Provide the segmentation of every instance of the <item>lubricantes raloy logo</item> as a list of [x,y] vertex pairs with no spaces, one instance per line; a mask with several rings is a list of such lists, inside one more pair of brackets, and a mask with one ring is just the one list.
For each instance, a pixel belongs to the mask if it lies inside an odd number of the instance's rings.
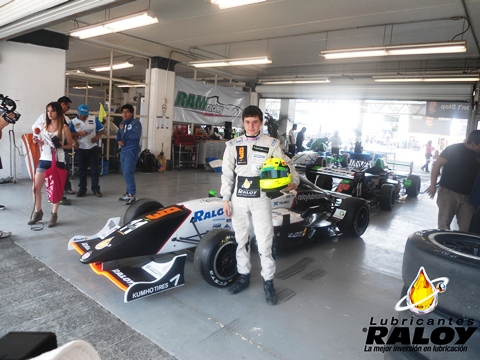
[[442,277],[430,280],[424,267],[420,267],[416,277],[409,287],[405,296],[397,302],[393,309],[399,312],[411,311],[411,316],[380,318],[371,317],[368,326],[363,328],[366,336],[364,352],[462,352],[468,351],[468,341],[478,328],[477,323],[474,319],[462,318],[458,319],[435,316],[424,316],[433,312],[441,299],[441,294],[447,291],[448,277]]

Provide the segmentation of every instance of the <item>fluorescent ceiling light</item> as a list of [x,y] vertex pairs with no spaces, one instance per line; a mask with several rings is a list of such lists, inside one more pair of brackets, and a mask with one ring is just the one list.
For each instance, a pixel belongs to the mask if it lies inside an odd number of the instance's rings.
[[141,88],[147,86],[144,84],[135,84],[137,85],[131,84],[117,84],[116,86],[120,88]]
[[113,64],[112,66],[108,65],[105,66],[91,67],[91,70],[98,72],[106,71],[110,71],[110,69],[115,70],[129,68],[134,66],[134,65],[128,62],[124,62],[126,63],[121,63]]
[[466,52],[466,41],[450,41],[452,42],[418,44],[387,46],[386,49],[389,55],[405,55],[426,54],[447,53],[451,53]]
[[259,79],[259,82],[263,85],[273,85],[294,84],[303,84],[324,83],[330,83],[330,79],[327,77],[323,78],[312,78],[284,79]]
[[200,61],[198,62],[191,62],[190,65],[191,65],[198,68],[209,67],[217,67],[230,66],[230,64],[224,61],[215,61],[217,62],[209,61]]
[[322,51],[320,55],[328,59],[354,58],[361,57],[389,56],[400,55],[438,54],[439,53],[451,53],[466,52],[466,41],[460,41],[443,42],[431,43],[412,44],[400,45],[395,45],[379,47],[346,49],[340,50],[334,50]]
[[[57,6],[34,14],[24,18],[22,18],[10,24],[4,26],[0,26],[0,40],[33,30],[35,29],[42,28],[53,22],[67,18],[76,17],[100,7],[108,5],[115,2],[117,0],[71,0]],[[0,13],[0,17],[3,17],[4,13],[2,8]],[[31,0],[24,0],[30,4]]]
[[267,1],[265,0],[210,0],[211,3],[214,4],[218,5],[220,9],[224,9],[228,8],[235,7],[257,3]]
[[373,47],[371,48],[361,48],[340,50],[336,50],[322,51],[321,54],[327,59],[355,58],[360,57],[366,57],[387,56],[388,54],[384,47]]
[[83,28],[71,31],[69,35],[83,39],[103,35],[105,34],[119,32],[131,29],[153,24],[158,23],[158,19],[152,14],[147,12],[143,12],[143,13],[132,15],[117,19],[109,21],[96,25],[90,26]]
[[227,62],[232,66],[255,65],[264,64],[268,64],[273,62],[266,57],[260,57],[258,58],[236,59],[232,59]]
[[5,1],[1,0],[0,3],[1,8],[0,15],[0,27],[18,20],[48,9],[64,3],[68,0],[25,0]]
[[425,75],[423,76],[376,76],[372,77],[375,82],[476,82],[480,81],[480,75],[468,75],[464,76],[460,75],[433,75],[431,76]]
[[251,58],[225,59],[219,60],[196,61],[188,63],[191,65],[198,68],[209,67],[237,66],[251,65],[268,64],[273,62],[266,57],[253,57]]
[[78,69],[76,70],[68,70],[66,71],[66,75],[77,74],[84,74],[84,71]]
[[74,89],[82,89],[80,90],[87,89],[91,89],[94,87],[90,86],[73,86]]
[[14,0],[0,0],[0,7],[1,7]]

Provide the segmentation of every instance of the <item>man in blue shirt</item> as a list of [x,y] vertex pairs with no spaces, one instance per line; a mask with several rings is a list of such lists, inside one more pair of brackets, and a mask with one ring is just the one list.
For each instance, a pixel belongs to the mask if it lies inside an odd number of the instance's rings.
[[119,130],[117,133],[117,141],[121,151],[120,159],[122,171],[126,182],[126,193],[118,199],[121,201],[125,201],[127,206],[136,201],[136,185],[134,176],[134,172],[136,165],[140,148],[140,141],[142,133],[142,127],[141,122],[133,118],[134,112],[133,105],[127,104],[121,107],[123,121],[119,124]]

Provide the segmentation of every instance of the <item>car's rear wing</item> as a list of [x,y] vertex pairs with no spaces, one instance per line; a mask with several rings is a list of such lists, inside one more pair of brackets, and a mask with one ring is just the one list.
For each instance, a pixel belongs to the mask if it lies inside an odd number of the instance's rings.
[[310,169],[308,171],[314,174],[331,176],[336,178],[347,179],[353,179],[357,178],[360,173],[360,177],[362,173],[349,168],[341,168],[323,167],[319,166],[317,167],[313,167]]
[[344,199],[352,197],[352,196],[348,194],[340,193],[333,191],[326,190],[319,187],[310,181],[304,176],[299,176],[301,184],[305,184],[313,189],[324,193],[326,198],[328,197],[332,197],[342,199]]

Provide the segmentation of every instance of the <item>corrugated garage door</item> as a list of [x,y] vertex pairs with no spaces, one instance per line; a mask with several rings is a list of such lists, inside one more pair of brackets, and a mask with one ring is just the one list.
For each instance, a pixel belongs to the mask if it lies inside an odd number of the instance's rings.
[[427,101],[427,100],[464,101],[471,102],[474,86],[473,84],[441,84],[437,83],[421,84],[405,84],[401,83],[379,84],[355,84],[353,79],[351,84],[347,83],[339,85],[331,83],[323,84],[309,84],[273,85],[258,85],[255,89],[261,98],[294,99],[337,99],[350,100],[404,100]]

